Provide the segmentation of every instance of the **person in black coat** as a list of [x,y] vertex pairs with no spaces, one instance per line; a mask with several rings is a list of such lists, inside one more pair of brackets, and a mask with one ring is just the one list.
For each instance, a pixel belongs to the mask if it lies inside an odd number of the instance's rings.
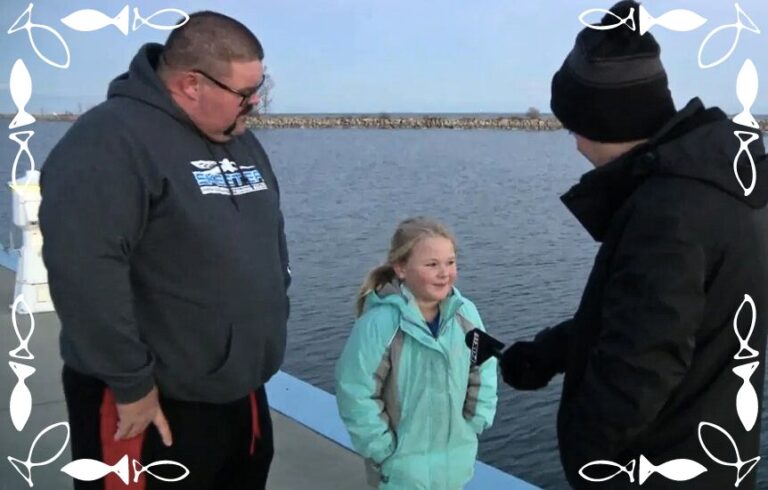
[[[503,353],[502,374],[507,383],[520,390],[544,388],[558,372],[565,375],[557,423],[560,455],[568,482],[575,488],[658,488],[693,489],[756,488],[768,315],[768,164],[759,130],[731,122],[719,108],[705,108],[697,97],[676,113],[659,56],[660,48],[650,33],[641,35],[627,23],[611,30],[584,29],[552,83],[552,111],[574,135],[580,152],[595,165],[561,200],[601,246],[574,318],[540,332],[532,341],[517,341]],[[611,9],[620,18],[637,17],[638,3],[624,1]],[[665,467],[662,475],[651,466],[682,459]],[[606,15],[601,24],[616,24],[616,18]]]

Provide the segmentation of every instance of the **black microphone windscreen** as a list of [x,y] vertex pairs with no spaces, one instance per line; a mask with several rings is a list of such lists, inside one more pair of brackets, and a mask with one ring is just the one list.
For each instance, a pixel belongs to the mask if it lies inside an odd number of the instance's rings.
[[471,353],[471,361],[472,365],[481,365],[492,356],[499,358],[504,347],[504,344],[480,329],[474,329],[466,334],[465,338],[465,342]]

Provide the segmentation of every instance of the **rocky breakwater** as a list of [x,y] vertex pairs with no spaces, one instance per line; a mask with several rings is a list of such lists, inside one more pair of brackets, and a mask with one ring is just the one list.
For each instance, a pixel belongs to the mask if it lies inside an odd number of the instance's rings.
[[[386,114],[372,115],[273,115],[268,114],[248,117],[248,126],[255,129],[300,128],[362,128],[385,129],[486,129],[540,131],[561,130],[563,125],[555,118],[545,116],[532,118],[516,116],[482,117],[417,116],[394,116]],[[64,113],[62,114],[34,114],[36,120],[58,122],[74,122],[80,114]],[[758,121],[762,132],[768,132],[768,119],[760,117]],[[15,114],[0,114],[1,120],[11,120]]]
[[[248,126],[255,129],[300,128],[318,129],[327,128],[361,128],[384,129],[488,129],[538,131],[547,131],[563,129],[562,125],[556,118],[543,116],[534,118],[514,116],[486,117],[415,116],[395,116],[386,114],[374,115],[315,115],[311,116],[297,115],[267,115],[248,117]],[[759,119],[759,125],[762,132],[768,132],[768,119]]]
[[295,116],[288,115],[263,115],[248,118],[248,127],[265,129],[276,128],[308,128],[312,129],[329,128],[363,128],[386,129],[492,129],[537,131],[562,129],[560,122],[556,118],[494,117],[483,118],[473,117],[418,116],[360,115]]

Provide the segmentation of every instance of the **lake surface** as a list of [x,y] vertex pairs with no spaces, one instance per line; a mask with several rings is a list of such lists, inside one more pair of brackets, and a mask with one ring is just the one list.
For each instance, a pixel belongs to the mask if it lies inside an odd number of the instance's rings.
[[[436,217],[450,226],[458,238],[459,272],[458,288],[476,303],[491,334],[506,342],[529,338],[542,328],[566,318],[575,311],[598,247],[558,199],[591,166],[577,153],[572,139],[565,131],[536,133],[483,130],[280,130],[258,131],[280,181],[293,276],[289,345],[283,370],[333,393],[333,367],[354,321],[353,299],[365,273],[385,259],[390,236],[399,220],[422,213]],[[559,378],[543,391],[520,393],[501,385],[499,409],[495,424],[481,439],[480,457],[484,461],[548,489],[566,488],[557,451],[555,417],[562,383]],[[71,124],[36,122],[30,148],[38,166]],[[0,242],[9,243],[11,193],[6,187],[0,193]],[[0,152],[4,158],[0,179],[8,182],[17,144],[0,138]],[[762,456],[768,455],[768,411],[763,410]],[[761,488],[768,488],[768,465],[761,464]]]

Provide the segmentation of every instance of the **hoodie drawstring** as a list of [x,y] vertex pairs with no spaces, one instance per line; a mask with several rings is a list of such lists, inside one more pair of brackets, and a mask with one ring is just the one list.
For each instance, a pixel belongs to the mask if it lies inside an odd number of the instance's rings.
[[235,165],[238,171],[244,182],[245,182],[252,188],[250,189],[255,189],[252,182],[250,180],[244,173],[238,162],[236,160],[231,154],[228,149],[224,148],[225,154],[226,152],[228,156]]
[[[232,203],[239,213],[240,209],[237,202],[231,185],[229,182],[218,158],[216,158],[215,154],[208,140],[204,137],[205,142],[208,149],[217,166],[222,177],[229,192],[229,196]],[[226,153],[229,155],[229,152]]]
[[254,456],[256,449],[256,441],[261,438],[261,432],[259,422],[259,412],[255,392],[251,391],[249,394],[249,399],[251,411],[251,441],[249,455]]

